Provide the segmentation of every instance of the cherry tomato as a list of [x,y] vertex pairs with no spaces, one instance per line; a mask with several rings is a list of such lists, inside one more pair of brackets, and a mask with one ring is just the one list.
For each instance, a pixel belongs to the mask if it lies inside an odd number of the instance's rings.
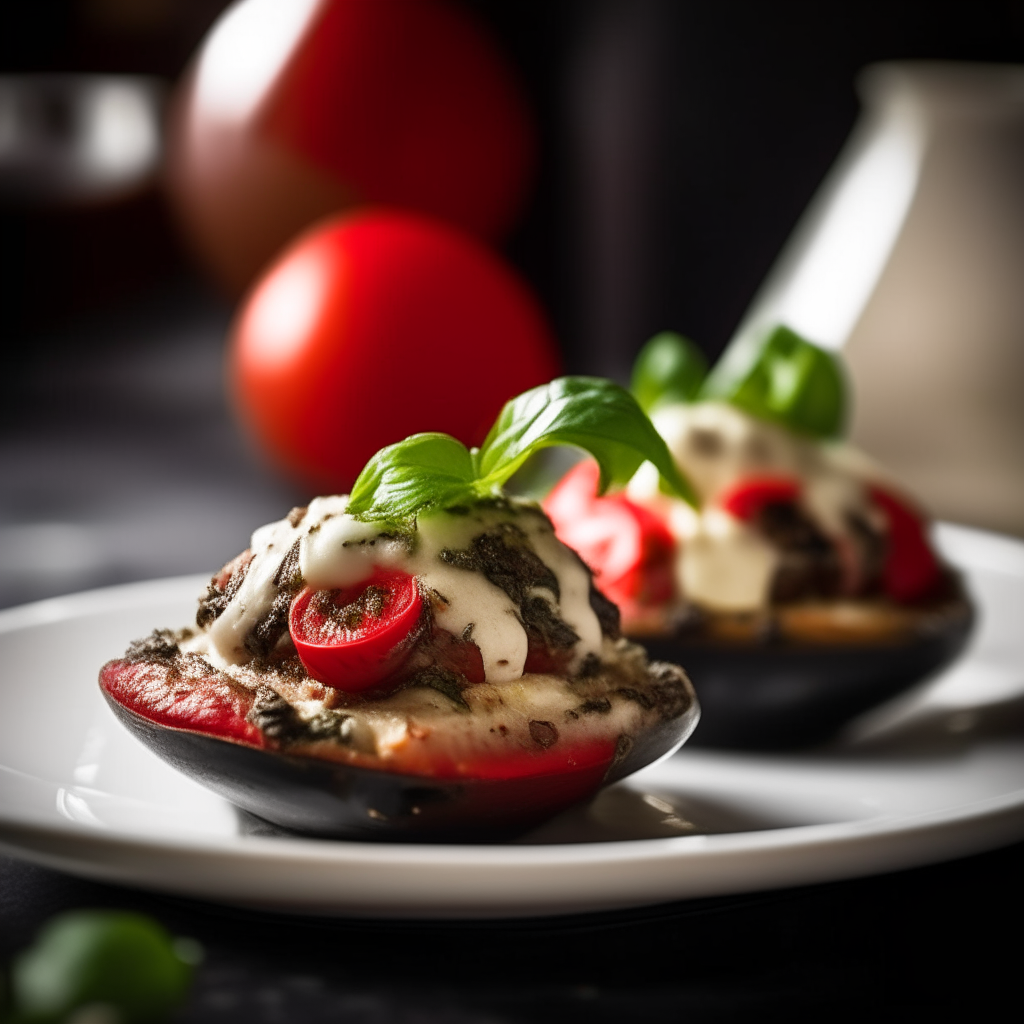
[[577,552],[595,573],[597,585],[606,596],[622,606],[627,618],[634,605],[658,605],[671,600],[674,588],[674,564],[675,541],[664,522],[654,513],[619,494],[597,498],[599,471],[596,462],[587,459],[573,468],[555,487],[544,502],[544,509],[554,525],[558,538]]
[[393,204],[433,215],[489,239],[498,237],[515,222],[534,163],[534,132],[524,99],[505,61],[462,5],[439,0],[245,0],[230,7],[209,33],[179,96],[169,144],[170,183],[186,228],[213,271],[233,290],[240,292],[292,236],[320,218],[363,202]]
[[887,593],[897,601],[910,602],[927,596],[941,577],[940,567],[929,543],[924,519],[906,500],[878,486],[874,486],[870,488],[871,499],[884,510],[889,524],[888,548],[883,569],[883,585]]
[[267,272],[246,301],[234,326],[228,370],[239,413],[265,451],[281,466],[322,493],[348,489],[364,464],[380,448],[421,430],[441,431],[478,446],[506,400],[559,374],[558,360],[543,314],[526,286],[499,258],[476,241],[440,223],[398,212],[368,211],[331,220],[296,241]]
[[303,664],[311,676],[337,689],[358,691],[370,688],[381,681],[398,666],[409,652],[395,649],[414,629],[422,613],[423,601],[415,578],[403,572],[378,570],[369,579],[355,586],[332,591],[316,591],[305,587],[292,602],[289,617],[289,632]]
[[741,479],[718,495],[717,504],[734,517],[746,521],[753,519],[769,504],[776,504],[793,502],[798,498],[800,491],[800,484],[793,479],[778,477],[758,477]]

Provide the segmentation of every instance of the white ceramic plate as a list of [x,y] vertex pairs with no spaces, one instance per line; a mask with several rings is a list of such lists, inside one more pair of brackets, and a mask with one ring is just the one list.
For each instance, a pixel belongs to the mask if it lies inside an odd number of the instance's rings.
[[950,560],[963,567],[981,611],[980,627],[965,658],[935,681],[857,724],[844,742],[809,756],[760,756],[689,750],[646,770],[512,845],[394,845],[287,838],[259,833],[227,803],[164,764],[118,726],[95,685],[98,666],[155,626],[184,624],[190,618],[203,578],[182,578],[101,590],[0,612],[0,847],[18,856],[85,876],[210,899],[314,913],[454,917],[542,915],[604,909],[853,877],[968,854],[1024,837],[1024,737],[1001,727],[1024,710],[1024,543],[961,528],[943,527],[939,538]]

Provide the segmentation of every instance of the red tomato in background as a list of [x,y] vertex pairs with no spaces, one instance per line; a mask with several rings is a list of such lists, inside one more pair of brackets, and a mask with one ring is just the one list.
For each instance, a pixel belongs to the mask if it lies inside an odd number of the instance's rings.
[[348,489],[365,463],[380,448],[419,431],[446,431],[467,444],[480,444],[506,399],[559,375],[559,367],[551,335],[542,312],[528,288],[498,256],[473,239],[445,225],[405,213],[368,211],[332,219],[295,241],[268,270],[246,300],[234,325],[229,354],[229,376],[238,412],[264,450],[285,469],[321,492]]
[[170,135],[168,165],[171,190],[187,230],[211,269],[229,288],[239,293],[290,237],[324,216],[364,201],[406,207],[444,219],[486,238],[495,238],[512,225],[521,206],[534,160],[535,142],[528,110],[506,62],[465,10],[444,0],[246,0],[229,8],[210,31],[180,92]]

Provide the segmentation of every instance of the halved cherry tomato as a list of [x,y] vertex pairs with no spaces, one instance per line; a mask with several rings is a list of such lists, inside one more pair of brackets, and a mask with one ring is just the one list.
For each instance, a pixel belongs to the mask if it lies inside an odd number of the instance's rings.
[[883,570],[883,585],[887,593],[897,601],[909,602],[926,596],[940,578],[941,572],[939,564],[928,542],[924,518],[901,497],[877,486],[871,486],[870,491],[871,498],[886,514],[889,525],[888,547]]
[[588,460],[575,466],[555,487],[544,503],[544,509],[554,525],[558,538],[574,549],[595,572],[597,584],[604,594],[621,605],[642,604],[660,604],[671,600],[674,588],[674,558],[675,542],[665,523],[653,512],[632,502],[623,494],[596,497],[599,472],[596,462]]
[[718,496],[716,503],[733,516],[744,521],[748,521],[756,517],[766,505],[793,502],[798,498],[801,489],[798,481],[784,477],[749,477],[740,480],[730,486]]
[[395,649],[415,627],[422,613],[423,601],[415,577],[399,571],[376,570],[371,578],[351,587],[328,591],[302,590],[292,602],[289,617],[289,630],[301,660],[310,675],[332,687],[348,691],[359,691],[373,687],[399,666],[408,653],[407,649]]

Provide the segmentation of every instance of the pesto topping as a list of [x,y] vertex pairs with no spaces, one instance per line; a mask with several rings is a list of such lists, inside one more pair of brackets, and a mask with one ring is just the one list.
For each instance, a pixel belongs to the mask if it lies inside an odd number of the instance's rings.
[[[205,631],[190,647],[219,667],[262,662],[289,647],[288,614],[294,596],[303,585],[326,592],[358,584],[377,568],[398,569],[416,577],[429,599],[435,627],[478,647],[485,681],[498,682],[522,677],[528,659],[542,649],[552,653],[547,666],[572,673],[601,648],[602,636],[618,636],[617,610],[595,590],[589,569],[555,537],[550,523],[536,505],[495,496],[454,512],[432,512],[407,529],[360,521],[348,514],[346,497],[316,498],[300,516],[295,509],[287,518],[255,531],[249,557],[239,562],[233,575],[215,577],[200,603],[197,621]],[[358,607],[343,613],[360,614]]]

